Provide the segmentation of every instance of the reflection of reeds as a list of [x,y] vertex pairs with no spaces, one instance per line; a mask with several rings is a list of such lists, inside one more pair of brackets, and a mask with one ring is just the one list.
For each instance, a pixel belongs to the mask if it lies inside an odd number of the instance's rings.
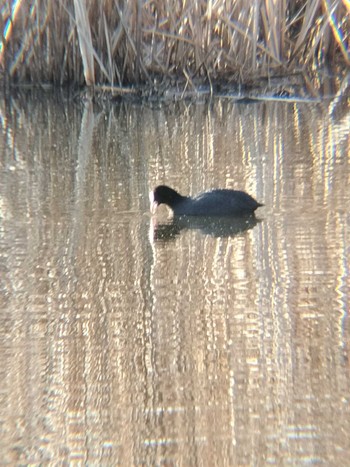
[[118,0],[79,0],[69,1],[41,0],[5,2],[1,0],[0,37],[0,62],[8,77],[19,81],[46,82],[50,81],[61,84],[67,82],[94,84],[99,83],[119,85],[152,80],[157,76],[183,78],[190,86],[195,78],[205,81],[222,78],[238,81],[275,73],[287,72],[303,67],[329,63],[340,63],[349,67],[350,10],[347,2],[338,0],[332,3],[328,0],[289,1],[230,0],[181,2],[174,0],[167,0],[163,2],[136,0],[125,2]]

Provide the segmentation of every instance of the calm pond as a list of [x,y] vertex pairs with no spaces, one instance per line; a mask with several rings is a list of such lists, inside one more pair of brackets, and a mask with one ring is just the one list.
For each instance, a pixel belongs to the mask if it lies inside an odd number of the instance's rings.
[[[3,465],[195,465],[202,466],[348,464],[350,455],[349,270],[350,246],[350,104],[345,95],[316,102],[271,102],[237,103],[219,98],[208,104],[174,104],[150,105],[118,103],[107,109],[43,93],[39,96],[0,97],[0,457]],[[163,182],[188,195],[216,187],[243,189],[265,205],[247,222],[194,221],[172,222],[163,206],[153,218],[149,212],[149,190]]]

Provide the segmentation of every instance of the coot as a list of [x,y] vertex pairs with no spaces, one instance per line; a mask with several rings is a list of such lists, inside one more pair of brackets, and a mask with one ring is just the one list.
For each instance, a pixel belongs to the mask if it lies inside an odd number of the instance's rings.
[[245,192],[227,189],[215,189],[211,191],[205,192],[195,197],[191,197],[183,196],[173,189],[164,185],[160,185],[153,190],[150,194],[151,212],[154,213],[158,205],[165,204],[172,210],[175,216],[243,216],[253,214],[256,209],[262,205]]

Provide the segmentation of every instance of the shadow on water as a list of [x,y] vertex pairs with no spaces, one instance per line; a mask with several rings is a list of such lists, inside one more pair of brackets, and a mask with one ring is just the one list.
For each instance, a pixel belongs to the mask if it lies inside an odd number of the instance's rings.
[[255,227],[262,220],[255,217],[255,215],[237,218],[217,217],[197,217],[181,216],[172,218],[169,222],[158,223],[156,219],[152,218],[150,226],[150,238],[154,241],[166,242],[174,240],[180,235],[181,231],[190,229],[197,230],[206,235],[217,238],[234,237],[239,235]]

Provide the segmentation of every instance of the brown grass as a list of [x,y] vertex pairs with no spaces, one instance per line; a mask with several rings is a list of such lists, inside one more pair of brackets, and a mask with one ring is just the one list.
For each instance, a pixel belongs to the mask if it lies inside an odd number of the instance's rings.
[[31,83],[78,84],[120,86],[141,83],[154,84],[164,79],[184,79],[188,88],[199,82],[211,83],[217,80],[243,83],[262,76],[270,76],[318,67],[326,64],[350,67],[350,10],[348,0],[290,0],[230,0],[205,1],[153,0],[52,0],[12,1],[1,0],[0,29],[1,33],[0,60],[2,76],[10,82]]

